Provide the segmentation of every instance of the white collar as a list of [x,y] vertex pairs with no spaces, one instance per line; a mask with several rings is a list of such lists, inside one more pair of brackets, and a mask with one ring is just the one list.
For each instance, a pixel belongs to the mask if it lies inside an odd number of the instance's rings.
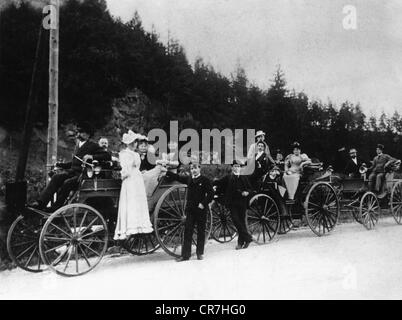
[[78,147],[80,148],[88,141],[78,141]]
[[196,179],[202,175],[200,174],[196,175],[198,176],[192,176],[192,179]]

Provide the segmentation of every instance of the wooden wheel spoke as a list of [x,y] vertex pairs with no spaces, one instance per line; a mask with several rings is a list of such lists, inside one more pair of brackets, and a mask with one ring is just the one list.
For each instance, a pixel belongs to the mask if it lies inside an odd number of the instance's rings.
[[65,242],[62,244],[52,248],[45,251],[46,254],[53,251],[57,250],[68,245],[71,242],[67,241],[69,242]]
[[21,256],[22,256],[26,254],[28,252],[37,245],[35,244],[37,243],[33,243],[33,244],[20,253],[19,254],[17,257],[18,260]]
[[[53,223],[49,224],[54,227],[63,233],[71,239],[71,237],[72,235],[67,233],[67,232],[59,227]],[[71,231],[69,228],[70,232],[71,232]]]
[[173,228],[180,225],[181,224],[180,222],[176,223],[178,222],[167,225],[163,225],[162,227],[158,228],[158,229],[160,232],[173,227]]
[[81,230],[80,228],[80,234],[84,233],[85,232],[91,228],[92,226],[99,218],[97,215],[90,223],[88,226],[86,226],[84,230]]
[[77,246],[80,250],[84,259],[86,262],[89,268],[90,266],[91,268],[91,265],[87,256],[85,252],[86,251],[82,249],[81,244],[78,244]]
[[74,230],[74,235],[76,231],[76,228],[71,228],[71,227],[66,218],[64,214],[61,215],[63,219],[64,223],[65,221],[65,226],[66,224],[68,231],[69,229],[71,233],[71,230]]
[[86,209],[83,217],[80,223],[79,230],[81,230],[83,226],[83,224],[86,219],[88,213],[88,209],[87,211]]
[[95,234],[99,233],[106,230],[102,229],[104,228],[97,230],[91,232],[87,234],[82,235],[81,238],[84,239]]
[[101,256],[98,252],[94,250],[90,247],[85,244],[86,243],[81,242],[82,245],[93,253],[97,255],[98,257],[102,257]]
[[25,264],[26,267],[30,265],[30,262],[32,261],[32,257],[33,258],[35,253],[37,252],[38,248],[39,247],[35,246],[34,250],[33,250]]
[[[170,208],[175,211],[174,212],[173,214],[172,212],[165,209],[161,207],[160,210],[162,212],[169,215],[170,216],[177,219],[181,219],[182,217],[182,215],[178,215],[174,208]],[[160,219],[158,216],[158,220]],[[167,217],[166,219],[168,219]]]
[[70,250],[71,247],[74,247],[70,244],[67,250],[68,251],[68,255],[67,260],[64,267],[63,272],[65,272],[68,266],[71,259],[72,253],[73,250]]
[[25,241],[27,242],[17,243],[12,245],[13,248],[19,247],[24,245],[31,244],[36,241]]

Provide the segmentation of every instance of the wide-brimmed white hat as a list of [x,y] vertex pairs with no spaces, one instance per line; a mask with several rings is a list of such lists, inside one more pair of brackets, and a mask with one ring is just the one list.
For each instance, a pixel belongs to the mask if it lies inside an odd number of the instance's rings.
[[261,130],[258,130],[255,135],[255,137],[261,136],[265,136],[265,132]]
[[139,138],[139,135],[135,133],[131,130],[129,130],[128,133],[124,133],[122,138],[122,142],[127,145],[131,144],[133,142]]

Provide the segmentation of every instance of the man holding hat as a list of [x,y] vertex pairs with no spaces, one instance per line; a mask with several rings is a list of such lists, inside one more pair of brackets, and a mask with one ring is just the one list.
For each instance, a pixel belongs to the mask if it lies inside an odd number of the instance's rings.
[[82,162],[76,158],[79,158],[86,162],[91,160],[106,161],[111,161],[111,155],[95,142],[89,141],[94,132],[93,128],[87,121],[77,127],[76,142],[76,148],[72,158],[72,161],[68,163],[56,163],[56,166],[66,170],[64,172],[53,175],[48,185],[42,192],[38,200],[34,202],[31,206],[40,209],[44,208],[52,198],[57,191],[57,200],[52,208],[54,210],[62,206],[67,198],[71,190],[74,190],[77,186],[78,178],[82,170]]
[[232,164],[232,173],[213,183],[221,190],[224,190],[224,201],[225,205],[229,210],[238,234],[238,243],[235,249],[247,248],[252,241],[252,235],[248,232],[246,222],[246,213],[249,193],[253,190],[247,176],[241,174],[241,163],[235,159]]
[[[368,169],[372,171],[369,177],[369,189],[374,192],[380,193],[382,188],[385,176],[385,170],[392,162],[396,161],[396,159],[387,154],[383,153],[384,149],[384,145],[378,143],[376,150],[377,155],[372,162],[372,166]],[[383,197],[385,195],[382,193],[379,197]]]

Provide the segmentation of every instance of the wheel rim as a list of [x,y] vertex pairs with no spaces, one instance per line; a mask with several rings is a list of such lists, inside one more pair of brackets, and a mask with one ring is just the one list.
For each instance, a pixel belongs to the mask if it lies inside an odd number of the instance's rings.
[[42,262],[39,250],[39,238],[42,227],[42,220],[40,219],[27,222],[22,216],[19,216],[13,223],[10,228],[7,237],[7,249],[10,257],[17,266],[29,272],[42,272],[46,267]]
[[159,247],[159,245],[155,232],[148,234],[136,234],[131,236],[125,241],[123,245],[125,249],[129,252],[134,255],[143,255],[150,254],[156,251]]
[[250,201],[250,205],[247,214],[247,223],[249,232],[251,233],[255,241],[259,243],[265,243],[273,239],[278,231],[280,222],[280,214],[279,209],[276,203],[272,198],[267,195],[263,194],[258,194],[253,197]]
[[106,251],[108,240],[108,232],[106,222],[100,213],[93,208],[89,206],[81,204],[71,204],[63,207],[58,210],[49,217],[44,226],[40,236],[40,253],[43,260],[54,272],[64,276],[76,276],[84,274],[92,270],[100,262]]
[[278,233],[281,234],[285,234],[289,232],[292,228],[293,227],[293,223],[292,216],[290,212],[285,212],[280,215],[280,223]]
[[362,224],[369,230],[373,229],[378,221],[380,213],[380,206],[377,198],[375,194],[371,192],[366,192],[363,196],[360,202],[359,218]]
[[402,224],[402,182],[400,181],[395,184],[392,190],[390,204],[391,202],[391,211],[393,216],[395,220],[398,224]]
[[224,243],[232,241],[236,235],[236,230],[233,223],[229,210],[223,205],[216,201],[214,201],[211,207],[212,215],[212,229],[211,234],[213,239],[220,243]]
[[180,257],[184,234],[184,228],[186,216],[185,215],[185,211],[187,191],[187,187],[182,185],[177,185],[166,190],[159,200],[155,208],[154,215],[154,222],[155,230],[158,241],[165,252],[175,257]]
[[327,183],[318,183],[313,185],[306,198],[306,210],[305,210],[307,221],[311,230],[317,235],[321,236],[332,231],[335,227],[339,217],[340,211],[339,200],[336,191]]

